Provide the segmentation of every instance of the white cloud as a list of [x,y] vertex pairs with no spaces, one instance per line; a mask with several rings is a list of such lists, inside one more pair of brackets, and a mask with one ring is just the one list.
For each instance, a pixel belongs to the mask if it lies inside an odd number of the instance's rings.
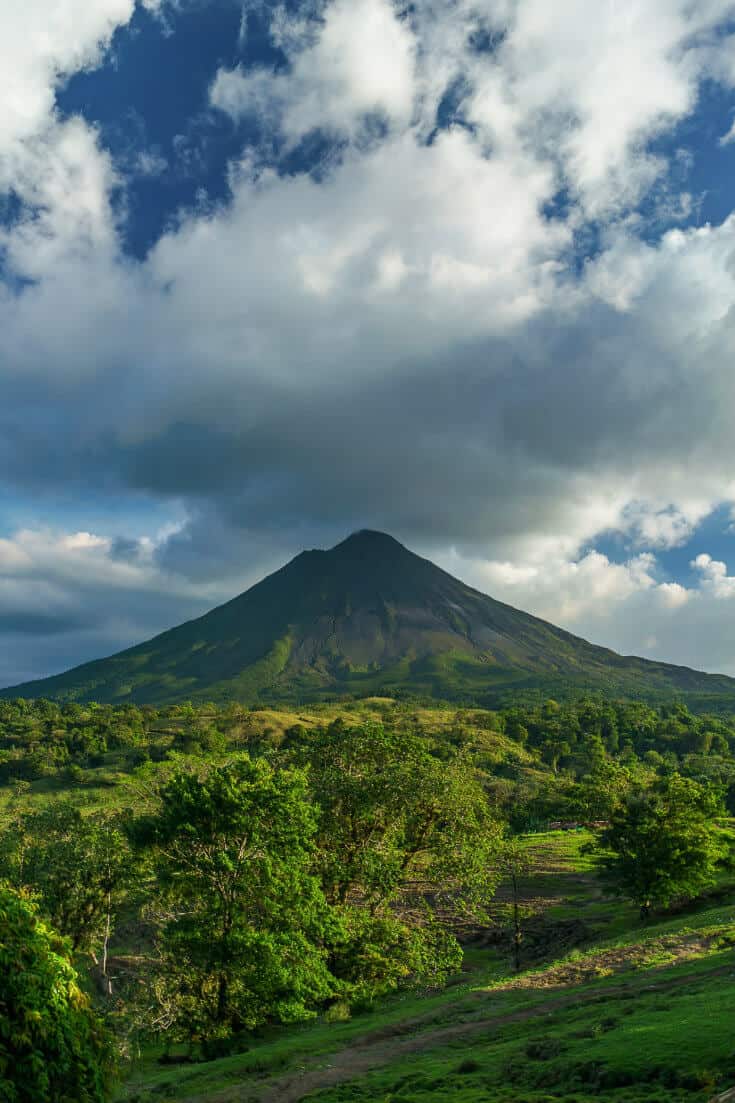
[[280,8],[276,23],[279,38],[291,56],[291,70],[287,76],[257,68],[247,73],[240,68],[218,71],[209,96],[213,105],[236,118],[248,114],[260,115],[266,122],[280,124],[291,144],[315,128],[353,135],[359,129],[365,117],[376,113],[393,126],[406,126],[411,118],[414,99],[414,54],[417,45],[405,19],[399,18],[391,0],[336,0],[326,7],[318,34],[300,21],[286,34]]
[[[589,213],[599,214],[610,208],[634,202],[664,168],[661,162],[644,151],[644,141],[669,121],[689,111],[696,95],[696,67],[687,55],[685,40],[698,29],[707,28],[726,11],[724,3],[708,15],[692,15],[691,6],[678,2],[641,4],[635,0],[599,4],[592,19],[589,6],[582,0],[550,5],[542,0],[529,0],[518,4],[508,37],[501,50],[501,63],[505,69],[502,94],[516,110],[515,131],[531,130],[539,142],[554,142],[569,184],[582,198]],[[494,105],[499,92],[496,80],[478,84],[475,112],[492,129]]]
[[0,541],[0,628],[4,641],[3,658],[0,664],[0,685],[14,684],[25,679],[54,673],[75,663],[109,654],[178,623],[182,616],[198,615],[224,595],[206,585],[197,587],[156,567],[152,541],[143,541],[139,558],[126,560],[115,555],[114,540],[94,533],[25,528]]
[[649,548],[662,549],[683,546],[688,542],[699,524],[711,511],[711,501],[681,501],[675,509],[670,506],[659,508],[655,501],[643,502],[633,502],[626,506],[625,513],[626,527],[638,545]]
[[[698,80],[717,72],[721,79],[731,79],[725,61],[732,48],[716,31],[735,11],[728,1],[692,5],[683,0],[642,3],[637,0],[610,0],[596,6],[593,19],[585,0],[568,0],[551,6],[543,0],[522,0],[507,21],[507,36],[499,52],[499,72],[486,71],[476,80],[472,113],[503,141],[525,136],[558,159],[566,182],[581,201],[587,214],[597,217],[635,203],[665,169],[665,161],[646,152],[646,142],[692,109],[696,101]],[[467,3],[466,10],[473,14],[484,9],[492,20],[496,7]]]
[[134,160],[134,170],[143,177],[154,177],[162,175],[168,169],[168,163],[162,155],[154,150],[143,150],[137,154]]
[[735,597],[735,577],[727,575],[727,566],[724,562],[713,559],[709,554],[701,553],[692,561],[691,565],[702,574],[703,584],[717,599],[727,599]]
[[[0,248],[4,273],[32,283],[18,311],[28,315],[29,332],[6,332],[2,348],[5,376],[24,372],[35,357],[45,358],[44,372],[54,375],[54,354],[65,338],[64,328],[75,327],[75,340],[79,339],[80,314],[88,310],[87,292],[97,283],[93,270],[113,265],[119,248],[110,201],[111,190],[119,183],[109,157],[99,149],[96,132],[77,116],[61,121],[55,110],[55,89],[72,73],[97,63],[116,28],[128,22],[134,12],[135,0],[66,0],[62,5],[44,0],[29,0],[22,4],[6,5],[0,13],[0,98],[4,106],[0,122],[0,195],[11,190],[21,209],[12,227],[0,229]],[[0,312],[14,313],[14,296],[0,283]],[[82,277],[85,289],[70,287],[67,281]],[[69,315],[64,308],[73,294],[78,301]],[[14,338],[29,342],[23,352],[14,345]],[[54,300],[58,288],[65,288],[56,308]],[[157,0],[146,0],[146,6],[154,9]],[[89,329],[91,318],[80,328]]]
[[[504,155],[523,149],[558,168],[558,184],[565,184],[579,201],[585,216],[599,217],[632,207],[667,169],[665,158],[648,153],[645,144],[694,109],[700,80],[708,77],[735,84],[735,68],[728,63],[733,43],[721,30],[735,13],[732,0],[718,0],[694,6],[686,0],[611,0],[598,6],[591,20],[586,0],[567,0],[550,6],[546,1],[460,0],[452,4],[419,0],[402,19],[390,0],[334,0],[288,18],[281,7],[275,9],[272,32],[292,62],[289,72],[220,70],[211,90],[212,103],[234,117],[254,113],[270,126],[279,126],[292,143],[316,126],[356,137],[367,114],[378,111],[393,125],[406,125],[413,119],[425,135],[435,127],[438,106],[451,91],[464,118],[475,127],[487,148]],[[474,45],[482,33],[496,42],[492,60]]]
[[55,579],[70,583],[78,579],[86,585],[102,581],[124,588],[140,586],[150,575],[150,567],[138,568],[126,562],[116,561],[110,557],[112,541],[108,538],[84,531],[75,532],[23,529],[1,542],[5,553],[0,560],[0,570],[5,581],[11,578],[38,579],[48,568],[52,569]]
[[728,131],[721,137],[719,143],[722,147],[730,144],[735,141],[735,120],[734,120]]
[[28,207],[12,229],[0,232],[0,242],[6,249],[5,262],[9,269],[31,279],[54,278],[66,264],[89,260],[93,265],[100,258],[109,262],[117,247],[114,222],[109,201],[110,191],[117,181],[108,156],[99,150],[94,132],[80,119],[73,118],[67,122],[52,126],[24,145],[16,158],[14,185],[16,193]]
[[655,577],[656,561],[651,553],[643,553],[622,564],[611,562],[608,557],[596,551],[591,551],[578,560],[558,558],[535,564],[525,564],[465,559],[457,554],[442,560],[446,568],[491,595],[567,627],[576,623],[587,614],[600,614],[603,610],[608,615],[636,593],[659,590]]
[[[5,264],[20,267],[29,278],[48,274],[57,259],[61,242],[77,250],[113,246],[108,196],[115,179],[108,158],[99,152],[95,133],[79,117],[60,122],[55,109],[55,92],[66,78],[84,68],[98,64],[115,30],[130,21],[136,0],[64,0],[63,4],[44,0],[27,0],[23,3],[7,3],[0,14],[0,156],[0,195],[10,191],[25,206],[26,223],[35,222],[30,235],[22,229],[0,241],[11,252]],[[156,8],[159,0],[145,0],[145,7]]]
[[702,583],[688,588],[671,580],[660,581],[661,569],[653,555],[645,553],[624,563],[613,563],[605,556],[593,551],[576,561],[559,558],[540,564],[507,564],[452,555],[442,557],[442,565],[473,585],[500,600],[556,622],[563,627],[594,642],[603,642],[623,654],[637,654],[649,658],[735,675],[735,634],[729,614],[723,615],[722,599],[735,596],[735,578],[727,576],[726,566],[703,553],[693,563],[702,576]]
[[0,187],[13,183],[14,159],[19,143],[32,138],[45,128],[53,114],[55,87],[64,77],[92,64],[117,27],[128,22],[134,10],[134,0],[67,0],[57,3],[46,0],[24,0],[23,3],[7,3],[0,15],[0,100],[4,107],[0,119]]
[[675,582],[665,582],[659,584],[658,591],[663,602],[670,607],[677,608],[685,604],[691,599],[692,592],[680,584]]

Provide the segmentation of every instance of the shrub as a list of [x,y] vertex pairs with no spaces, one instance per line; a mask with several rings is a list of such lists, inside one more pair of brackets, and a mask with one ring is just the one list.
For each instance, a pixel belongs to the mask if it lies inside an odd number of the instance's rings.
[[67,944],[41,921],[30,903],[9,887],[0,884],[0,1097],[7,1103],[40,1103],[45,1100],[57,1103],[102,1103],[108,1096],[111,1068],[111,1045],[106,1032],[92,1011],[87,997],[80,989],[76,973],[71,964]]
[[525,1048],[525,1055],[532,1060],[549,1060],[557,1056],[563,1051],[564,1047],[556,1039],[550,1038],[530,1041]]
[[324,1017],[327,1023],[337,1023],[349,1021],[351,1018],[351,1009],[349,1003],[345,1001],[337,1001],[330,1006],[327,1010]]
[[457,1067],[456,1072],[459,1075],[471,1074],[480,1070],[481,1066],[479,1062],[473,1058],[467,1058],[460,1063]]

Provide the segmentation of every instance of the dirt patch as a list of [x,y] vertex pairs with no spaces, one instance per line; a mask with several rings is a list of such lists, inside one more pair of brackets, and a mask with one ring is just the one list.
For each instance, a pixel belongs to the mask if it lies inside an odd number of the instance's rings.
[[574,960],[568,960],[541,972],[527,973],[510,979],[495,990],[560,988],[644,967],[673,964],[700,957],[708,951],[714,940],[694,933],[686,936],[679,935],[665,936],[633,946],[614,947]]
[[[555,958],[591,941],[593,934],[593,929],[580,918],[565,920],[551,921],[543,917],[532,917],[523,922],[522,961],[526,969],[532,964],[540,965],[551,958]],[[469,944],[482,948],[495,947],[510,958],[512,951],[512,933],[506,923],[503,927],[497,926],[491,927],[478,934]]]

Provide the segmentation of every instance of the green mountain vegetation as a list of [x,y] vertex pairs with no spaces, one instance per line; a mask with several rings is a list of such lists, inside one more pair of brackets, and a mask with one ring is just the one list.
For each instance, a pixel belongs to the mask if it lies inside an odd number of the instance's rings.
[[0,696],[161,705],[176,702],[306,703],[351,696],[382,694],[459,701],[493,708],[525,696],[567,698],[589,692],[654,701],[678,696],[699,709],[735,706],[735,679],[633,657],[623,657],[477,592],[384,534],[363,530],[328,551],[306,551],[243,594],[203,616],[109,658],[91,662],[60,675],[0,691]]
[[[281,708],[178,704],[161,707],[0,700],[0,960],[0,1097],[11,1100],[211,1103],[374,1100],[479,1103],[705,1103],[735,1084],[731,1012],[735,991],[735,717],[690,711],[682,702],[655,705],[596,696],[487,710],[377,698]],[[118,1068],[115,1087],[109,1077],[113,1048]]]

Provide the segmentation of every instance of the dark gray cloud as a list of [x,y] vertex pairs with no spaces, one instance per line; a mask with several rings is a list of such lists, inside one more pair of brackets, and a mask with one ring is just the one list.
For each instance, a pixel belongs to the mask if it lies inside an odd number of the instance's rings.
[[0,632],[6,637],[18,636],[23,637],[52,636],[61,634],[65,636],[72,634],[85,626],[86,616],[80,611],[69,611],[65,614],[58,614],[35,612],[16,612],[4,613],[0,612]]
[[[302,541],[326,542],[361,524],[373,524],[425,545],[446,546],[447,542],[500,555],[511,553],[515,541],[539,534],[567,531],[571,515],[596,485],[634,496],[654,496],[659,485],[663,505],[701,493],[716,499],[725,490],[731,461],[732,385],[728,355],[733,330],[729,317],[719,320],[706,341],[699,336],[684,344],[652,330],[644,313],[621,314],[609,306],[592,303],[561,320],[548,310],[509,337],[457,342],[425,358],[393,363],[373,379],[358,371],[316,383],[306,394],[300,385],[255,389],[257,400],[239,402],[244,386],[236,383],[234,395],[214,380],[203,411],[198,386],[187,396],[180,390],[171,400],[177,414],[188,400],[188,420],[169,420],[169,401],[159,394],[147,395],[145,373],[140,378],[139,406],[128,412],[108,394],[116,386],[127,389],[127,380],[107,380],[108,402],[122,417],[108,420],[102,412],[94,435],[82,428],[89,409],[73,387],[65,405],[55,392],[49,400],[57,421],[53,432],[44,433],[51,411],[39,400],[21,431],[9,436],[20,488],[134,491],[185,502],[193,521],[157,549],[158,562],[196,577],[217,578],[296,547]],[[134,419],[155,402],[157,422],[137,438]],[[113,557],[135,559],[141,546],[122,537],[112,546]],[[594,522],[579,538],[594,536]]]

